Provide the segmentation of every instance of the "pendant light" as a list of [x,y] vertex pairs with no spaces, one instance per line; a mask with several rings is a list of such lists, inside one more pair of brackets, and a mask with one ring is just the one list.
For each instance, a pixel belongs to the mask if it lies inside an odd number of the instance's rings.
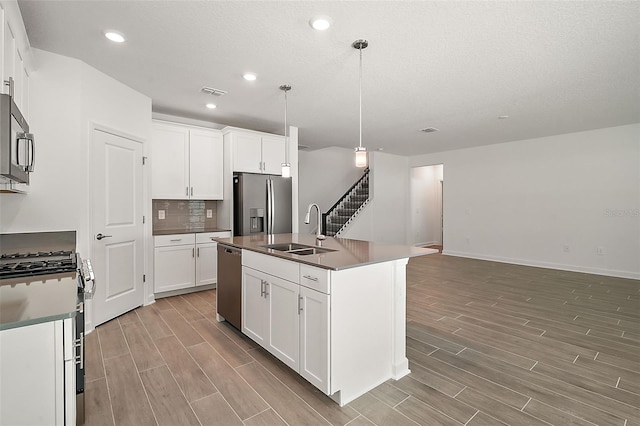
[[359,50],[359,146],[355,148],[355,163],[356,167],[367,167],[367,155],[366,148],[362,146],[362,50],[368,46],[368,40],[360,39],[353,42],[352,46]]
[[287,121],[287,92],[291,89],[291,85],[284,84],[279,87],[284,92],[285,96],[285,110],[284,123],[285,129],[284,133],[285,137],[285,162],[281,166],[281,176],[285,178],[291,178],[291,166],[289,162],[289,143]]

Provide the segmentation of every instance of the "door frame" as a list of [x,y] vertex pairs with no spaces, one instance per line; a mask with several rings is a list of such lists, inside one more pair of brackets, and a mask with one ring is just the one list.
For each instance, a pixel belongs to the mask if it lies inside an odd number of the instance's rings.
[[[153,244],[148,244],[152,237],[150,187],[148,167],[148,144],[147,139],[110,126],[93,121],[90,121],[88,126],[87,161],[86,167],[88,179],[87,195],[88,205],[87,232],[85,243],[89,253],[89,260],[94,256],[93,247],[93,239],[95,222],[94,217],[93,190],[95,183],[95,179],[92,173],[92,165],[95,159],[94,138],[95,130],[100,131],[131,140],[142,144],[142,151],[145,162],[142,172],[143,184],[142,194],[143,198],[143,210],[145,218],[143,229],[143,268],[146,279],[143,285],[143,295],[142,305],[147,305],[155,302],[153,290],[153,276],[150,272],[149,264],[154,252],[149,253],[149,250],[153,250]],[[85,302],[85,334],[95,330],[93,300],[88,298]]]

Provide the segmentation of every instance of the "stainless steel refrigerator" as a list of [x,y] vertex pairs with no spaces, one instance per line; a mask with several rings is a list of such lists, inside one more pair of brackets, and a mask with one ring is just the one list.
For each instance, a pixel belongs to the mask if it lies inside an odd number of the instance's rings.
[[240,236],[262,234],[268,234],[291,233],[292,227],[292,192],[291,179],[279,176],[245,173],[234,173],[234,236]]

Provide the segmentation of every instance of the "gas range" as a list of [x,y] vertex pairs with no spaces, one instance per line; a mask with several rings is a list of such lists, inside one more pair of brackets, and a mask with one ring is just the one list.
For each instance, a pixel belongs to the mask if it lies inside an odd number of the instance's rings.
[[8,253],[0,255],[0,279],[15,278],[47,274],[56,274],[68,272],[75,272],[78,268],[79,256],[72,250],[58,250],[56,251],[21,252]]

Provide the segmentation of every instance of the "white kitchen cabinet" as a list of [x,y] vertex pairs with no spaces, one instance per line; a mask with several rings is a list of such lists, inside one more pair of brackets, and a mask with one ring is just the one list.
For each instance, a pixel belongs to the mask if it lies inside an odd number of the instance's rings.
[[329,370],[329,329],[330,295],[305,287],[300,285],[300,351],[299,374],[326,394],[330,393]]
[[68,425],[75,424],[76,413],[75,408],[76,371],[74,355],[74,339],[73,319],[53,321],[0,331],[0,369],[2,373],[0,384],[0,425],[25,425],[29,424],[48,425]]
[[154,237],[154,285],[155,293],[159,293],[213,284],[217,282],[217,243],[211,238],[219,238],[230,237],[230,231],[219,232],[178,234],[158,236]]
[[[330,388],[329,371],[330,295],[314,289],[321,288],[328,292],[329,286],[329,271],[248,251],[243,252],[243,332],[328,395]],[[305,287],[308,282],[311,288]]]
[[284,137],[256,132],[251,132],[233,129],[224,134],[230,138],[233,152],[233,172],[244,172],[280,175],[281,171],[281,166],[285,161],[285,141]]
[[[196,254],[195,285],[200,286],[214,284],[217,282],[217,242],[215,242],[210,239],[211,235],[207,233],[205,234],[196,234]],[[226,237],[231,235],[226,233],[223,235],[215,235],[218,237]]]
[[268,315],[268,303],[264,296],[265,288],[265,278],[268,276],[262,272],[249,268],[243,267],[242,278],[242,331],[254,341],[264,347],[267,345],[269,328],[267,323]]
[[223,198],[223,143],[221,133],[217,130],[199,128],[162,122],[154,121],[153,126],[151,149],[151,167],[152,199],[183,199],[218,200]]

